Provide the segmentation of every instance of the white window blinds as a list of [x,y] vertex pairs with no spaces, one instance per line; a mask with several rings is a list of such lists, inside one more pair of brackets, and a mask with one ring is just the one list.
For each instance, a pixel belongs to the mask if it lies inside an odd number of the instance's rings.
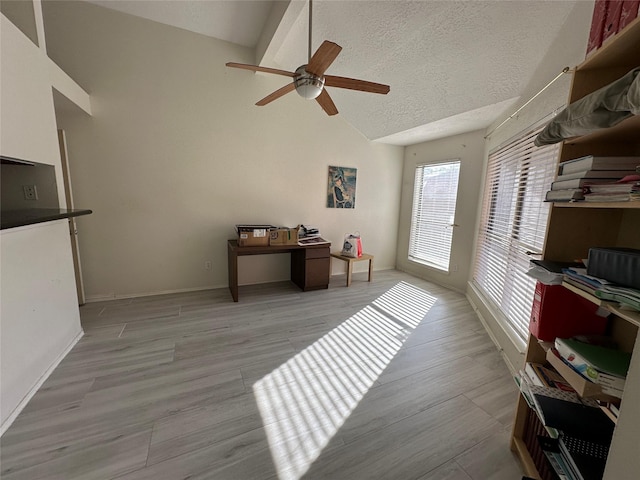
[[416,167],[412,216],[408,258],[413,261],[419,262],[449,272],[449,266],[460,166],[460,160],[434,164],[420,165]]
[[525,342],[528,337],[528,326],[536,281],[525,275],[532,253],[542,253],[550,204],[544,203],[545,194],[554,178],[557,167],[559,144],[543,147],[535,147],[532,142],[543,127],[539,127],[489,155],[473,279],[475,284],[503,315],[514,332]]

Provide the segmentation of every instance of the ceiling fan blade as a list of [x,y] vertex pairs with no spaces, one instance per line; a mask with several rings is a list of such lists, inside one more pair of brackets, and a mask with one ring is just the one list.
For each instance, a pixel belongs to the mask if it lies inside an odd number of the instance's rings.
[[327,75],[325,77],[325,86],[336,87],[341,88],[381,94],[386,94],[390,91],[390,87],[387,85],[351,78]]
[[277,69],[272,68],[253,65],[236,63],[232,62],[228,62],[225,66],[236,68],[244,69],[258,72],[262,72],[282,75],[291,77],[295,77],[295,73]]
[[342,49],[342,47],[332,42],[325,40],[312,56],[306,68],[306,71],[317,76],[322,76],[326,70],[334,61]]
[[330,116],[334,115],[338,113],[338,111],[335,105],[327,91],[323,89],[319,96],[315,98],[316,100],[327,114]]
[[256,103],[257,106],[263,106],[281,97],[295,89],[294,83],[288,83],[288,84],[270,94]]

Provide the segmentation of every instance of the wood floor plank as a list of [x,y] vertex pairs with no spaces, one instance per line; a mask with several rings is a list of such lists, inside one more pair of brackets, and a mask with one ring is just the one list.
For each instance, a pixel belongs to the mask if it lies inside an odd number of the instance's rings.
[[308,479],[335,478],[352,478],[401,479],[417,478],[450,460],[500,430],[500,424],[466,398],[459,396],[400,421],[392,424],[385,429],[384,434],[373,432],[358,439],[341,452],[325,455],[316,460],[303,478]]
[[473,480],[512,480],[521,477],[521,468],[518,460],[514,454],[506,455],[503,453],[509,448],[510,436],[507,431],[502,431],[491,436],[456,457],[456,463],[460,465]]
[[81,307],[81,320],[86,333],[44,384],[0,440],[1,478],[6,479],[193,479],[238,480],[364,479],[479,480],[478,472],[493,480],[513,474],[512,455],[502,440],[512,419],[514,384],[504,363],[463,295],[395,270],[377,271],[373,282],[366,282],[366,272],[357,272],[351,287],[345,287],[344,276],[332,277],[328,290],[302,292],[289,282],[240,287],[240,303],[233,302],[227,288],[102,302]]
[[493,373],[485,367],[477,364],[467,357],[461,357],[391,382],[372,388],[363,399],[360,406],[352,413],[340,430],[340,434],[346,443],[350,443],[361,436],[376,431],[381,431],[387,426],[423,411],[433,406],[456,397],[471,389],[488,381],[494,377]]
[[[454,461],[450,461],[435,469],[421,477],[417,480],[474,480],[468,476],[464,470]],[[515,476],[513,480],[518,480]]]
[[97,480],[116,477],[121,474],[139,469],[145,465],[148,452],[149,441],[151,436],[151,425],[143,427],[137,425],[123,430],[118,430],[91,440],[83,439],[83,443],[74,443],[68,446],[59,447],[63,452],[50,451],[44,452],[38,456],[30,455],[21,463],[11,461],[7,462],[7,456],[3,452],[3,461],[1,477],[5,480]]

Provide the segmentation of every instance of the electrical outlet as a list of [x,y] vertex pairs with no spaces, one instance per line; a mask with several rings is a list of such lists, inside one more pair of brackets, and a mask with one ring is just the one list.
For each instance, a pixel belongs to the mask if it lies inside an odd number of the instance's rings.
[[205,260],[204,265],[205,270],[211,270],[212,268],[212,262],[210,261],[206,261]]
[[37,200],[38,198],[37,190],[36,185],[23,185],[23,189],[24,197],[27,200]]

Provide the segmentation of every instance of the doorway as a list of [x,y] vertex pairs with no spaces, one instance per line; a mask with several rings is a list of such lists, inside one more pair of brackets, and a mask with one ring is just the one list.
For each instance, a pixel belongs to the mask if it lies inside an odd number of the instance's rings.
[[[76,218],[69,218],[69,230],[75,276],[78,301],[79,306],[86,304],[79,251],[77,224],[76,226]],[[75,209],[74,205],[71,182],[67,146],[65,132],[62,130],[58,130],[58,137],[63,177],[66,204],[68,209]]]

